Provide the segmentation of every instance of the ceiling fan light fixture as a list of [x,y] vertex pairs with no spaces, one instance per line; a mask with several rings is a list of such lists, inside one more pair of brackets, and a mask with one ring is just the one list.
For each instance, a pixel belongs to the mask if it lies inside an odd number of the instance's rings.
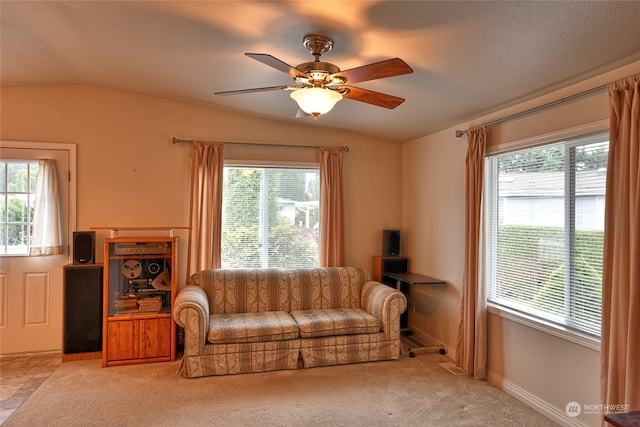
[[339,101],[343,98],[342,94],[336,91],[324,88],[316,87],[309,87],[296,90],[291,93],[290,96],[298,105],[300,109],[306,113],[316,117],[320,115],[328,113],[335,105]]

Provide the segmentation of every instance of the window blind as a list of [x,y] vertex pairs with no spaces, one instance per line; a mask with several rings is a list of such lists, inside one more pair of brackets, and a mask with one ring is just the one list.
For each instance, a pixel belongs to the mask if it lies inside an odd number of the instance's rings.
[[608,135],[602,133],[486,157],[485,181],[486,197],[485,209],[487,252],[487,278],[489,302],[565,328],[595,336],[600,336],[602,265],[602,255],[604,232],[604,207],[608,145]]
[[284,268],[317,267],[319,259],[319,169],[313,169],[225,166],[224,171],[221,262],[222,268],[256,268],[279,267]]

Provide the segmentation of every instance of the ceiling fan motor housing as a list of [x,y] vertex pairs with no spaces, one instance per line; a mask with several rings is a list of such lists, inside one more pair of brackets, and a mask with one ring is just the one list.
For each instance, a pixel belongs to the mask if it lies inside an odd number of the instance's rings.
[[311,77],[311,79],[295,77],[296,83],[303,86],[324,87],[331,85],[335,86],[345,83],[345,79],[335,78],[330,78],[331,75],[340,72],[340,68],[334,64],[327,62],[320,61],[319,59],[322,54],[330,51],[333,47],[333,41],[325,36],[315,35],[306,35],[303,40],[303,45],[308,48],[311,54],[315,57],[315,61],[303,63],[295,68]]
[[312,78],[300,77],[293,78],[298,85],[307,86],[320,87],[340,85],[345,83],[346,79],[335,76],[331,76],[341,70],[336,65],[326,62],[321,62],[311,62],[300,64],[296,68]]
[[332,74],[339,72],[340,68],[333,64],[326,62],[322,62],[318,61],[316,62],[309,62],[298,65],[296,68],[304,73],[309,74],[315,73]]
[[308,48],[311,54],[316,58],[320,56],[324,53],[331,51],[333,47],[334,41],[324,36],[318,35],[308,35],[303,38],[303,45]]

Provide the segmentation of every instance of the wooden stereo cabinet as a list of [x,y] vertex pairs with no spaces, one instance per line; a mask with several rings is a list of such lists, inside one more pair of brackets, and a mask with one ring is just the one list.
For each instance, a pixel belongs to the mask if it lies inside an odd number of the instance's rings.
[[104,250],[103,317],[103,338],[102,353],[103,367],[128,364],[152,362],[174,361],[176,356],[176,325],[172,318],[172,309],[177,291],[177,237],[148,237],[144,238],[116,237],[105,239]]

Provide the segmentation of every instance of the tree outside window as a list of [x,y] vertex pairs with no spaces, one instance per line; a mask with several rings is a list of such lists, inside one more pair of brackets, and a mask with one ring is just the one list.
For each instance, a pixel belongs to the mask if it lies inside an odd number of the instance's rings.
[[314,267],[318,265],[319,247],[319,171],[315,169],[240,167],[226,166],[224,172],[223,207],[221,258],[223,268]]
[[29,251],[30,240],[35,202],[36,180],[38,169],[38,162],[27,160],[0,160],[0,255],[27,255]]

